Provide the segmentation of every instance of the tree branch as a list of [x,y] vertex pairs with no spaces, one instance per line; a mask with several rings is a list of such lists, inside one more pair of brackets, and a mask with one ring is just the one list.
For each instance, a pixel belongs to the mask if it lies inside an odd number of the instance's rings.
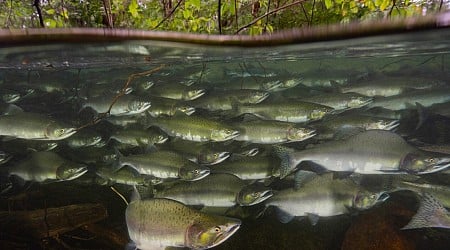
[[390,17],[394,8],[396,7],[396,0],[393,0],[393,4],[389,11],[387,16]]
[[169,14],[170,15],[168,15],[162,20],[153,28],[152,29],[152,30],[156,29],[163,23],[173,15],[176,10],[184,0],[179,0],[176,5]]
[[301,1],[296,1],[285,5],[271,11],[255,19],[249,23],[245,25],[238,29],[239,30],[235,33],[237,34],[243,30],[249,27],[265,17],[273,14],[277,12],[287,8],[294,5],[302,3],[308,0],[299,0]]
[[111,4],[109,0],[103,0],[103,4],[105,11],[106,17],[108,28],[113,28],[113,21],[112,17]]
[[43,29],[45,27],[43,19],[42,14],[40,7],[40,0],[34,0],[33,6],[35,6],[37,10],[40,23],[40,25]]
[[[269,15],[267,15],[266,18],[266,20],[264,28],[263,33],[266,33],[266,30],[269,19]],[[267,9],[266,13],[269,13],[270,7],[270,5],[271,1],[269,0],[268,1]]]
[[310,22],[311,26],[313,24],[314,12],[314,11],[316,0],[314,0],[313,3],[311,10]]
[[222,30],[221,15],[221,0],[218,0],[218,8],[217,10],[218,20],[219,34],[222,34]]

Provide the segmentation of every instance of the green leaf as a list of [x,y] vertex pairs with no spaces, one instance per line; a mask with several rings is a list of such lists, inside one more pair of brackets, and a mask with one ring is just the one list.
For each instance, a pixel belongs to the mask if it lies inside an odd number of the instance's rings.
[[330,9],[333,5],[333,4],[332,0],[325,0],[325,5],[327,9]]
[[128,11],[132,16],[133,18],[137,18],[139,16],[138,11],[139,6],[137,2],[137,0],[131,0],[131,1],[128,7]]
[[69,17],[68,10],[65,8],[63,8],[63,10],[61,14],[61,16],[65,19],[69,19]]
[[184,11],[183,9],[183,13],[182,11],[184,19],[190,19],[188,18],[192,17],[192,13],[189,9],[185,9]]
[[48,18],[44,19],[45,28],[46,27],[51,28],[55,28],[57,26],[57,22],[55,20]]
[[55,14],[55,10],[54,9],[50,9],[45,11],[47,13],[45,14],[51,15]]
[[384,11],[391,3],[391,1],[389,0],[383,0],[383,1],[380,6],[379,5],[381,11]]
[[192,6],[193,6],[199,9],[201,6],[201,1],[199,0],[190,0]]

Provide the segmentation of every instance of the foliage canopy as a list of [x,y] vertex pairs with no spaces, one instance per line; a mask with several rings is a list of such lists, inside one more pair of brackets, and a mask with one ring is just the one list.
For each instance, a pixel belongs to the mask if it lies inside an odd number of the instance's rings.
[[29,0],[25,1],[7,0],[0,0],[0,25],[4,28],[28,28],[44,26],[48,28],[63,27],[98,27],[131,28],[153,30],[163,30],[215,34],[255,34],[270,33],[274,31],[289,28],[326,24],[392,18],[400,18],[414,16],[420,16],[450,9],[450,0],[296,0],[203,0],[65,0]]

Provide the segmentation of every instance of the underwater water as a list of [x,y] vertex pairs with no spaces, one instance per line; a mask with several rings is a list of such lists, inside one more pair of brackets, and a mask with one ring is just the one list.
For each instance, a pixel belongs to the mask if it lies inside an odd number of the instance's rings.
[[[450,206],[450,90],[450,30],[442,29],[394,35],[258,48],[224,47],[150,41],[80,44],[56,44],[0,47],[0,249],[123,249],[130,242],[142,249],[173,247],[238,249],[445,249],[450,241],[450,215],[447,210]],[[112,188],[130,202],[128,206]]]

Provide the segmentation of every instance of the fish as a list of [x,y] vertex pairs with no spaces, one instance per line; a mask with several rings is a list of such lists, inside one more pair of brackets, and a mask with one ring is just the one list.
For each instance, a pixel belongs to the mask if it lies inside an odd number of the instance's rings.
[[193,114],[196,110],[190,103],[184,102],[179,100],[162,97],[150,96],[149,99],[151,100],[152,106],[147,110],[146,114],[148,114],[153,117],[157,117],[165,115],[168,116],[172,116],[179,112],[189,115]]
[[281,86],[282,82],[281,81],[276,79],[274,80],[263,80],[259,81],[253,78],[249,78],[237,79],[237,78],[232,81],[225,84],[222,84],[220,87],[227,90],[254,90],[265,91],[269,92],[274,90]]
[[450,88],[440,87],[442,88],[435,88],[423,90],[417,90],[406,93],[399,95],[381,98],[375,98],[373,102],[366,106],[367,108],[381,107],[385,109],[394,110],[394,111],[408,109],[416,107],[416,103],[418,103],[425,107],[429,107],[435,104],[449,102],[450,100]]
[[229,110],[233,109],[233,106],[239,104],[256,104],[261,102],[265,100],[269,96],[268,92],[256,90],[246,89],[241,89],[239,90],[215,90],[211,91],[208,95],[193,101],[191,104],[198,108],[199,108],[211,111],[222,111]]
[[272,177],[273,166],[280,163],[276,161],[278,160],[267,156],[255,156],[251,157],[240,157],[234,160],[229,160],[213,166],[209,166],[212,173],[225,173],[234,175],[238,177],[243,180],[260,180],[267,179]]
[[235,114],[233,115],[238,116],[244,114],[252,114],[262,119],[269,120],[273,120],[289,122],[304,122],[314,120],[320,120],[327,114],[331,113],[335,110],[331,107],[318,104],[293,100],[284,100],[286,101],[267,102],[251,105],[237,105],[234,110]]
[[140,200],[136,198],[128,204],[125,213],[125,218],[129,236],[132,242],[129,246],[140,249],[145,250],[165,249],[167,247],[187,247],[193,249],[208,249],[219,245],[232,236],[240,228],[241,222],[239,219],[203,213],[174,200],[166,199],[156,199]]
[[337,116],[333,116],[323,120],[319,123],[313,123],[309,125],[317,130],[317,134],[316,139],[322,140],[337,139],[342,139],[360,132],[377,129],[380,130],[393,130],[400,125],[399,119],[395,119],[378,117],[362,114],[356,113],[345,113]]
[[88,146],[90,147],[84,147],[75,149],[71,149],[64,151],[65,155],[70,158],[74,160],[82,162],[86,164],[103,163],[108,163],[112,164],[117,160],[117,156],[114,149],[106,146],[104,147]]
[[98,113],[104,113],[108,111],[109,107],[113,104],[109,114],[116,116],[129,115],[133,115],[138,114],[144,112],[151,107],[151,102],[145,98],[135,96],[131,95],[124,95],[119,97],[115,103],[113,103],[114,97],[109,96],[105,96],[94,98],[88,99],[82,106],[81,110],[89,107]]
[[127,128],[125,129],[119,130],[115,132],[110,136],[109,140],[114,140],[120,143],[124,144],[138,147],[139,146],[150,146],[156,144],[161,144],[166,142],[169,138],[167,135],[161,132],[154,129],[147,129],[147,130],[136,128]]
[[274,175],[283,178],[289,174],[296,170],[298,164],[305,161],[311,162],[329,171],[339,171],[352,172],[364,174],[380,174],[405,173],[423,174],[441,171],[450,166],[450,156],[433,152],[423,151],[407,143],[402,137],[391,131],[379,130],[369,130],[350,137],[345,140],[327,142],[305,150],[292,152],[282,147],[274,146],[274,150],[281,160],[281,165],[279,169],[276,169]]
[[133,169],[129,167],[124,167],[117,171],[113,171],[111,167],[106,166],[102,166],[97,168],[95,172],[99,176],[104,179],[108,181],[109,185],[116,184],[121,184],[133,186],[138,185],[150,186],[157,185],[162,183],[162,179],[149,175],[142,175],[138,173]]
[[2,115],[0,117],[0,136],[5,136],[11,138],[18,138],[34,140],[62,140],[71,136],[77,132],[76,128],[64,122],[54,119],[42,114],[27,112],[21,112],[21,113]]
[[181,155],[173,151],[164,150],[157,151],[145,154],[124,156],[118,151],[116,151],[117,159],[113,168],[115,172],[117,171],[126,165],[130,166],[135,169],[141,174],[151,175],[163,179],[171,178],[180,179],[188,181],[197,181],[207,176],[210,172],[209,168],[197,164],[188,160]]
[[168,98],[172,99],[188,101],[194,100],[204,95],[206,92],[204,88],[193,86],[188,86],[178,83],[165,83],[161,84],[156,84],[147,92],[153,96]]
[[180,138],[184,140],[197,141],[197,142],[214,141],[218,142],[230,140],[238,136],[239,136],[239,131],[232,127],[222,122],[217,121],[198,116],[188,116],[181,114],[171,117],[161,117],[148,119],[148,125],[158,127],[170,136]]
[[214,207],[231,207],[236,205],[249,206],[260,203],[272,196],[272,191],[270,187],[260,187],[254,188],[248,185],[248,183],[233,175],[227,174],[212,174],[204,178],[195,182],[178,182],[168,188],[155,192],[155,198],[166,198],[179,201],[186,205],[192,205]]
[[266,206],[273,206],[277,208],[278,216],[282,223],[287,223],[297,216],[307,216],[313,226],[318,223],[319,217],[327,217],[350,213],[352,209],[359,210],[366,210],[388,199],[389,195],[385,192],[370,192],[364,189],[349,179],[337,179],[333,178],[333,173],[326,173],[320,176],[314,174],[303,181],[301,175],[296,176],[297,187],[281,190],[277,192],[269,199],[265,203]]
[[52,152],[33,152],[30,158],[24,160],[9,168],[8,171],[9,175],[17,176],[26,181],[44,182],[49,181],[66,181],[75,179],[85,174],[88,170],[86,165],[77,163],[67,160]]
[[196,142],[184,140],[174,140],[161,146],[158,148],[169,149],[179,152],[188,159],[194,162],[204,165],[214,165],[224,161],[225,160],[230,157],[231,153],[226,145],[222,146],[217,144],[209,143]]
[[300,126],[295,123],[291,122],[278,121],[268,120],[263,120],[258,119],[254,120],[250,120],[239,122],[234,123],[233,125],[239,132],[239,136],[235,137],[234,140],[239,141],[245,141],[250,143],[271,144],[289,142],[294,142],[303,141],[308,139],[316,135],[315,130],[304,126]]
[[348,92],[349,93],[324,93],[300,98],[301,101],[315,103],[331,107],[338,111],[344,110],[348,110],[363,107],[369,104],[373,101],[373,98],[362,95],[361,94]]
[[65,139],[64,141],[66,145],[72,148],[76,148],[93,146],[98,144],[103,140],[102,136],[97,133],[96,131],[87,129],[84,129],[79,131],[74,135],[70,137]]
[[408,91],[412,89],[415,90],[420,90],[429,89],[437,86],[442,85],[442,82],[431,79],[429,79],[418,77],[406,77],[384,76],[380,77],[355,84],[343,86],[340,90],[344,93],[353,92],[361,94],[367,96],[383,96],[385,97],[399,95]]

